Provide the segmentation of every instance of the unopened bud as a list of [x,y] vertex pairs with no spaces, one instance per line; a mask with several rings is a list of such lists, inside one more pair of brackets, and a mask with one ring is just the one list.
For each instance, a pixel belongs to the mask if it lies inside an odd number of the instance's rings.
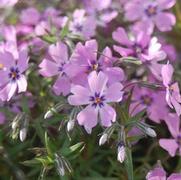
[[44,118],[45,119],[47,119],[51,117],[56,113],[57,113],[62,110],[63,107],[64,109],[65,104],[66,106],[65,102],[61,102],[57,104],[45,113]]
[[67,124],[67,131],[69,132],[73,129],[75,124],[75,120],[69,120]]
[[16,129],[17,125],[18,127],[18,123],[19,122],[13,121],[11,127],[13,128],[11,129]]
[[145,129],[146,134],[150,136],[151,137],[156,137],[157,136],[156,132],[151,128],[149,127]]
[[20,139],[22,142],[26,139],[27,133],[27,128],[23,128],[22,130],[21,128],[19,135]]
[[122,143],[118,146],[117,159],[120,163],[123,163],[125,159],[126,155],[124,143],[123,145]]
[[108,134],[105,133],[100,137],[99,142],[99,146],[100,146],[106,143],[106,142],[108,138]]
[[57,111],[53,108],[52,108],[46,112],[44,116],[44,119],[47,119],[53,116],[53,112],[54,113]]

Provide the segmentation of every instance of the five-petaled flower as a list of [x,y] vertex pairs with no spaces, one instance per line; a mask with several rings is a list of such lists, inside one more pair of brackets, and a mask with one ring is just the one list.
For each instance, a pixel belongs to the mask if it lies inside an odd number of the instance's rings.
[[169,31],[171,30],[173,25],[175,25],[176,21],[176,20],[175,16],[171,13],[167,12],[164,11],[168,9],[169,9],[175,5],[176,1],[177,0],[154,0],[156,1],[148,0],[131,0],[133,1],[129,1],[125,6],[125,10],[126,12],[125,17],[130,21],[136,21],[135,26],[134,24],[134,29],[144,31],[150,34],[153,32],[155,24],[160,31]]
[[117,82],[118,83],[114,83],[109,86],[107,86],[108,81],[108,77],[104,73],[100,72],[93,71],[88,77],[88,87],[84,87],[79,85],[72,86],[71,91],[73,95],[70,95],[68,98],[69,103],[74,106],[87,105],[77,116],[77,119],[79,124],[84,126],[84,127],[88,133],[91,133],[93,127],[95,127],[100,118],[101,122],[100,120],[101,125],[107,127],[111,126],[112,122],[116,122],[116,113],[114,109],[107,103],[114,102],[118,102],[122,100],[123,94],[122,88],[123,88],[122,84]]
[[18,89],[18,93],[23,92],[25,92],[27,88],[27,81],[25,75],[23,74],[28,67],[28,61],[29,59],[25,50],[23,50],[19,52],[19,56],[17,60],[10,52],[4,52],[0,53],[0,66],[1,64],[0,73],[1,78],[0,83],[0,99],[3,101],[9,101],[16,92],[17,88]]

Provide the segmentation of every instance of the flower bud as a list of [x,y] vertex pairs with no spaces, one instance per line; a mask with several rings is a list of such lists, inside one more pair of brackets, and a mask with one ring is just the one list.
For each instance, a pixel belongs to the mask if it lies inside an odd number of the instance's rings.
[[22,142],[26,139],[27,133],[27,128],[23,128],[22,130],[21,128],[19,135],[20,139]]
[[123,163],[124,161],[126,156],[125,147],[123,143],[120,143],[119,147],[118,145],[117,159],[120,163]]
[[108,139],[108,134],[105,133],[100,137],[99,142],[99,146],[103,145],[104,144],[105,144]]
[[44,119],[47,119],[53,116],[53,113],[57,111],[53,108],[52,108],[46,112],[44,116]]
[[150,136],[151,137],[156,137],[157,136],[156,132],[151,128],[149,127],[145,129],[146,134]]
[[67,131],[69,132],[73,129],[75,124],[75,120],[69,120],[67,124]]
[[51,117],[56,113],[60,112],[65,106],[66,105],[65,102],[61,102],[57,104],[51,108],[45,113],[44,118],[45,119],[47,119]]

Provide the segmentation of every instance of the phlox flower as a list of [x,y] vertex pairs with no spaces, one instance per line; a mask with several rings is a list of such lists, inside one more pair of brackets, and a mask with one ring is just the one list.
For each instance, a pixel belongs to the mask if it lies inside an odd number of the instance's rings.
[[95,34],[96,24],[94,18],[90,16],[86,15],[86,11],[83,9],[76,9],[73,14],[72,21],[71,20],[69,26],[69,30],[70,30],[72,34],[81,36],[85,38],[86,39],[88,39],[94,36]]
[[124,29],[125,28],[119,27],[113,32],[112,36],[114,40],[120,44],[121,45],[115,45],[113,46],[114,50],[120,54],[120,55],[124,57],[129,56],[138,57],[136,58],[143,59],[142,56],[142,55],[147,53],[148,49],[148,48],[150,44],[151,37],[145,33],[141,31],[137,32],[130,32],[129,36]]
[[161,45],[156,37],[151,37],[142,31],[139,32],[133,31],[132,36],[129,37],[125,31],[124,28],[120,27],[115,31],[113,33],[113,39],[119,43],[121,45],[115,45],[113,46],[114,50],[124,57],[131,56],[135,57],[141,60],[142,62],[151,72],[158,80],[161,80],[161,71],[162,65],[158,63],[166,58],[166,53],[161,49]]
[[175,25],[176,21],[175,16],[171,13],[164,11],[167,10],[174,6],[176,2],[176,0],[158,0],[154,1],[150,0],[131,0],[133,1],[129,1],[125,6],[125,10],[126,12],[125,16],[127,20],[132,21],[136,21],[135,25],[135,29],[142,30],[150,34],[153,32],[155,26],[161,31],[169,31],[171,30],[173,25]]
[[181,178],[181,173],[173,173],[167,178],[165,170],[161,167],[157,167],[153,169],[154,170],[149,171],[146,177],[146,180],[180,180]]
[[[115,18],[117,17],[118,13],[115,6],[114,5],[115,2],[111,0],[99,0],[99,2],[96,1],[98,0],[92,0],[86,1],[88,0],[83,0],[84,5],[87,13],[92,16],[97,23],[97,24],[101,26],[105,26],[106,24],[110,22]],[[119,5],[118,3],[115,5]]]
[[109,84],[114,83],[112,82],[123,81],[124,79],[124,73],[122,69],[118,67],[114,67],[113,64],[115,61],[116,60],[112,57],[112,53],[109,47],[106,47],[101,54],[99,58],[96,56],[99,54],[98,51],[98,45],[96,41],[97,40],[90,40],[85,42],[85,45],[81,44],[83,43],[78,43],[75,48],[73,53],[71,57],[71,60],[74,65],[77,66],[77,77],[76,75],[77,82],[82,84],[86,83],[87,79],[87,76],[90,72],[95,71],[99,72],[101,71],[105,73],[109,78],[108,77]]
[[175,109],[178,116],[180,116],[181,114],[181,97],[178,83],[177,82],[173,83],[172,82],[172,78],[174,70],[171,64],[170,65],[168,61],[168,63],[164,65],[163,66],[161,70],[161,72],[163,80],[163,84],[166,88],[166,100],[170,108]]
[[[133,115],[143,110],[144,109],[146,109],[147,115],[151,121],[152,120],[154,122],[159,123],[167,116],[168,112],[167,104],[165,99],[164,96],[164,92],[151,90],[147,88],[141,88],[135,87],[133,93],[133,101],[130,107],[130,113],[131,111]],[[159,108],[162,107],[161,109]]]
[[165,116],[165,121],[172,136],[172,138],[168,138],[160,139],[159,142],[160,146],[167,151],[170,155],[170,156],[174,157],[176,154],[177,150],[179,150],[179,155],[181,155],[181,136],[180,121],[179,117],[175,114],[169,114],[166,118]]
[[12,53],[8,52],[6,52],[0,53],[0,74],[1,78],[0,83],[0,99],[3,101],[9,101],[16,92],[17,88],[18,89],[18,93],[23,92],[25,92],[27,88],[27,81],[25,75],[23,74],[28,67],[28,62],[29,58],[28,58],[26,50],[21,50],[18,55],[18,59],[15,57],[14,57]]
[[116,122],[116,113],[114,109],[108,103],[114,102],[118,102],[122,100],[123,94],[122,88],[123,88],[122,84],[116,82],[109,86],[107,86],[108,80],[108,76],[106,75],[102,72],[96,73],[98,72],[94,71],[88,76],[88,87],[84,87],[79,85],[76,85],[72,86],[71,90],[72,96],[71,94],[68,98],[68,102],[72,105],[77,106],[88,105],[77,115],[77,119],[79,124],[84,126],[84,127],[88,133],[91,133],[92,129],[92,128],[96,126],[100,117],[100,122],[102,126],[108,127],[111,126],[112,122]]
[[73,73],[74,69],[75,68],[71,68],[71,67],[68,56],[68,50],[67,46],[63,43],[61,42],[57,42],[54,46],[54,44],[49,46],[48,53],[49,56],[48,56],[40,63],[39,68],[40,68],[39,73],[44,76],[47,77],[49,77],[58,76],[58,77],[54,85],[53,86],[53,90],[57,96],[61,94],[66,95],[70,92],[71,83],[70,78]]

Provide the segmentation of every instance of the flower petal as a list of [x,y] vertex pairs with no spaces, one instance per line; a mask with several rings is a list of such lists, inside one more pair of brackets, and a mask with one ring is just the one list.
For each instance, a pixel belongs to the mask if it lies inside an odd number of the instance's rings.
[[96,71],[93,71],[88,77],[89,88],[90,87],[92,93],[98,92],[96,93],[101,93],[105,90],[107,82],[108,82],[108,78],[103,72],[99,72],[98,75]]
[[84,87],[83,87],[79,85],[75,85],[71,88],[71,93],[72,91],[73,95],[70,95],[68,98],[68,102],[72,105],[85,105],[90,103],[89,101],[90,97],[90,93],[89,90]]
[[65,76],[59,76],[59,78],[58,78],[53,86],[53,91],[54,91],[56,95],[60,95],[61,93],[65,96],[69,94],[70,92],[71,87],[70,80]]
[[159,142],[160,146],[167,151],[169,151],[167,152],[171,155],[170,156],[174,157],[178,148],[178,144],[177,144],[175,139],[160,139]]
[[123,85],[120,83],[115,83],[111,85],[110,85],[106,91],[106,96],[105,94],[106,98],[105,96],[107,102],[119,102],[121,101],[123,97],[123,93],[125,92],[121,91],[123,89]]
[[101,124],[106,127],[107,127],[111,126],[112,122],[115,122],[116,120],[116,113],[114,109],[110,106],[106,104],[101,108],[100,107],[99,113],[100,111]]
[[117,31],[114,31],[112,35],[114,40],[118,42],[122,45],[125,45],[129,47],[130,46],[133,44],[132,41],[130,41],[124,29],[125,28],[120,27],[115,30]]
[[54,44],[50,46],[49,47],[49,51],[48,51],[50,55],[57,64],[58,62],[58,64],[62,62],[66,62],[68,59],[68,50],[67,46],[63,43],[61,42],[56,43],[54,46]]
[[77,119],[79,124],[84,126],[84,127],[87,132],[88,133],[90,134],[92,130],[92,128],[96,126],[97,124],[98,113],[95,108],[94,108],[90,105],[88,106],[84,109],[77,115]]
[[19,79],[17,81],[18,89],[18,93],[23,92],[25,92],[27,89],[27,81],[25,76],[23,75],[21,75]]
[[4,88],[0,90],[0,99],[3,101],[9,101],[15,93],[17,88],[17,83],[13,82],[11,82],[7,84]]
[[164,31],[169,31],[171,30],[173,25],[175,25],[176,21],[176,19],[174,15],[170,13],[162,12],[160,13],[156,16],[155,21],[157,28],[161,31],[166,32]]
[[56,75],[59,74],[58,69],[57,63],[56,65],[54,62],[53,62],[47,59],[44,59],[39,66],[41,69],[39,71],[40,74],[46,77],[51,77]]

